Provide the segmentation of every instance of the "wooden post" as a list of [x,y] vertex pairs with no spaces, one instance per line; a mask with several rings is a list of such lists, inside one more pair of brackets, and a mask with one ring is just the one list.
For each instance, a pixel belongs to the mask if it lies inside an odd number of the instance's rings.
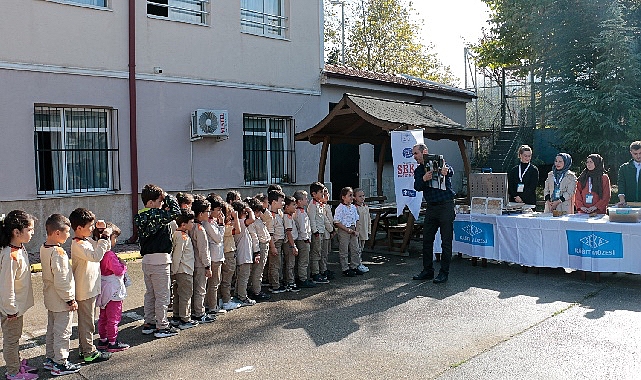
[[320,183],[324,183],[324,179],[326,163],[328,147],[330,142],[330,140],[329,136],[325,136],[327,137],[324,137],[319,164],[318,180]]
[[470,196],[470,181],[471,165],[468,157],[466,151],[465,144],[463,139],[459,139],[457,140],[460,152],[463,160],[465,175],[467,179],[467,188],[468,200]]
[[379,155],[377,167],[377,196],[383,196],[382,182],[383,174],[384,161],[387,150],[391,140],[391,136],[383,141]]

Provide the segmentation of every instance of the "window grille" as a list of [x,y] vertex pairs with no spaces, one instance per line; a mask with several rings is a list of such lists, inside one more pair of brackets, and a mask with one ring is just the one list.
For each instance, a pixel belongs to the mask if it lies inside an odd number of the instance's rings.
[[108,8],[108,0],[60,0],[61,2],[73,4],[89,5],[91,6]]
[[287,18],[284,11],[284,0],[241,0],[241,28],[243,32],[265,36],[281,37],[285,39],[287,30]]
[[250,185],[278,183],[295,183],[295,161],[294,122],[292,118],[248,115],[244,115],[243,124],[243,159],[245,184]]
[[147,0],[147,12],[148,16],[156,16],[161,18],[165,18],[169,20],[200,24],[207,24],[207,18],[209,14],[207,7],[209,0]]
[[88,108],[68,106],[60,107],[37,104],[34,108],[34,141],[36,157],[36,179],[37,193],[41,195],[52,194],[67,194],[101,192],[120,190],[120,176],[118,138],[118,111],[110,108]]

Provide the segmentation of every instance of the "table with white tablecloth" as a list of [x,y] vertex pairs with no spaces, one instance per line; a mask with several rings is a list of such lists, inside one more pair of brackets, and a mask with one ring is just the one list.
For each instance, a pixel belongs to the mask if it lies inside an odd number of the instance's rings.
[[[473,257],[498,260],[536,267],[560,267],[595,272],[620,272],[641,274],[641,223],[618,223],[610,222],[607,216],[589,217],[585,215],[572,215],[560,217],[535,217],[530,214],[500,215],[456,214],[453,250]],[[440,247],[435,247],[439,253]]]

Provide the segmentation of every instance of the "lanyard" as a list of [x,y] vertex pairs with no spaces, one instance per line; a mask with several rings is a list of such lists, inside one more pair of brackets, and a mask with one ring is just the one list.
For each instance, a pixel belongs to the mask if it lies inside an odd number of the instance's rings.
[[519,177],[521,184],[523,181],[523,177],[529,168],[531,164],[529,162],[527,166],[521,173],[521,166],[519,163]]
[[588,192],[591,193],[592,193],[592,184],[591,177],[588,177]]
[[559,177],[558,182],[556,178],[555,176],[554,179],[555,188],[560,188],[560,184],[565,175],[565,173]]

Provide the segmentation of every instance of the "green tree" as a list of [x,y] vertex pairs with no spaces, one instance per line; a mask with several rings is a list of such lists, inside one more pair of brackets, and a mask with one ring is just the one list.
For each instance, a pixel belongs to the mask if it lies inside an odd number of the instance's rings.
[[[451,72],[449,67],[442,64],[432,51],[432,46],[423,44],[419,41],[420,25],[411,21],[411,16],[414,11],[410,3],[406,6],[402,0],[362,0],[359,2],[346,4],[346,15],[345,30],[346,34],[345,61],[346,65],[351,67],[384,73],[406,74],[447,84],[456,84],[457,80]],[[329,46],[328,57],[336,59],[330,52],[336,51],[336,46],[340,47],[341,27],[340,22],[336,25],[335,18],[341,16],[334,10],[326,11],[325,40]],[[333,5],[326,0],[326,8]]]

